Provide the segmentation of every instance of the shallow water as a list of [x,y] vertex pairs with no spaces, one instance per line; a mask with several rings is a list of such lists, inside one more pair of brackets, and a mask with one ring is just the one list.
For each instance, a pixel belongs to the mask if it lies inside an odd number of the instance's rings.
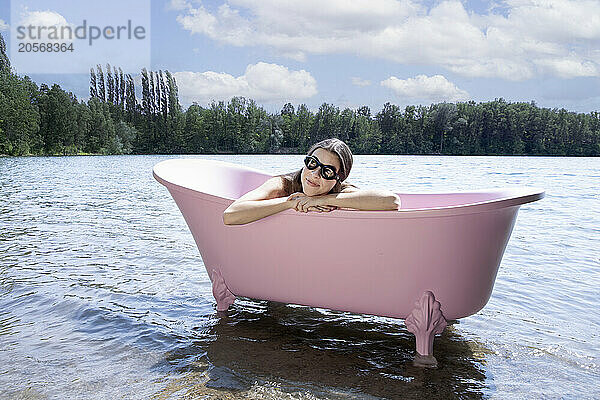
[[[38,399],[53,398],[259,399],[438,398],[600,398],[599,302],[600,298],[600,209],[599,204],[600,158],[498,157],[358,156],[349,180],[361,187],[391,188],[397,191],[463,190],[516,185],[543,187],[547,198],[522,206],[499,271],[492,296],[483,311],[449,326],[435,341],[434,350],[440,366],[433,370],[413,368],[414,338],[398,320],[239,298],[227,314],[216,314],[209,280],[192,237],[169,193],[151,177],[151,167],[168,156],[120,156],[106,157],[0,158],[0,398]],[[275,174],[290,171],[300,164],[303,156],[195,156],[241,163]]]

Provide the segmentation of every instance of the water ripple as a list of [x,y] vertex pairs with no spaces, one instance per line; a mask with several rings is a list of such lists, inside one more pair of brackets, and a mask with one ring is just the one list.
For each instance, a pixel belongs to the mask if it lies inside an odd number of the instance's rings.
[[[240,298],[227,315],[215,313],[210,281],[187,227],[168,192],[151,178],[151,167],[167,156],[0,158],[0,355],[0,398],[259,398],[263,399],[432,398],[597,398],[600,373],[599,335],[600,235],[597,184],[600,173],[600,160],[592,158],[373,156],[356,156],[350,180],[360,187],[379,187],[397,191],[446,191],[522,185],[546,188],[546,199],[522,207],[488,303],[479,314],[451,323],[434,345],[440,369],[424,370],[411,366],[415,339],[399,320]],[[276,174],[296,170],[303,156],[199,156],[208,159],[231,161]]]

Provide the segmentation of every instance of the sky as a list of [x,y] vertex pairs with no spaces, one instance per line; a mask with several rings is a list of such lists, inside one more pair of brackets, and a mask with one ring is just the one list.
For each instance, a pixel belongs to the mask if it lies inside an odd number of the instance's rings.
[[[466,101],[483,102],[501,98],[511,102],[535,102],[538,106],[582,112],[600,111],[600,0],[472,0],[453,1],[371,0],[242,0],[209,1],[189,0],[42,0],[0,0],[0,31],[7,41],[10,56],[17,73],[29,75],[36,83],[58,84],[81,99],[89,98],[89,67],[109,63],[131,73],[139,84],[141,68],[170,71],[176,78],[182,105],[186,107],[194,102],[203,105],[237,96],[252,98],[270,112],[278,112],[285,103],[305,104],[314,111],[323,103],[355,109],[367,105],[375,114],[388,102],[404,107],[408,105]],[[14,54],[18,44],[16,27],[30,24],[80,27],[83,19],[102,28],[131,20],[144,28],[145,40],[98,40],[93,45],[77,42],[77,54],[37,54],[38,58],[23,62],[21,58],[32,54]]]

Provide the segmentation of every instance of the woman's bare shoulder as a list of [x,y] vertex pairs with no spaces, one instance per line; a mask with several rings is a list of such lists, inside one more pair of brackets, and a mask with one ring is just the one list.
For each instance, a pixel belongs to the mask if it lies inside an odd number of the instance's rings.
[[285,196],[283,179],[278,176],[270,178],[262,184],[256,188],[246,193],[236,201],[253,200],[266,200]]
[[289,195],[286,191],[285,186],[285,179],[280,176],[275,176],[267,180],[268,186],[271,191],[272,198],[281,197]]

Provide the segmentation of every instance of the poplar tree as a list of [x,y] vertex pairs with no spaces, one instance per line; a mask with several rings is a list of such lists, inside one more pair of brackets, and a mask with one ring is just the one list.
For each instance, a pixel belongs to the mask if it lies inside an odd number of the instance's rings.
[[93,68],[90,68],[90,98],[93,98],[98,97],[97,85],[97,81],[96,74]]
[[150,85],[148,73],[146,69],[147,68],[143,68],[141,73],[142,77],[141,84],[142,82],[142,113],[147,116],[151,114],[151,106],[150,102],[151,102]]
[[156,108],[156,112],[159,116],[163,116],[161,114],[161,108],[162,100],[161,102],[162,96],[162,91],[163,85],[161,85],[160,78],[162,76],[162,72],[159,76],[159,73],[155,73],[156,94],[156,100],[155,98],[156,104],[155,103]]
[[181,108],[178,97],[178,89],[175,78],[170,72],[171,71],[166,70],[165,72],[167,80],[168,90],[168,113],[173,116],[181,113]]
[[152,109],[151,86],[150,77],[145,67],[142,70],[142,109],[141,109],[143,117],[141,120],[142,133],[138,138],[136,148],[143,153],[150,151],[153,144],[152,136],[153,138],[152,129],[153,131],[152,115]]
[[137,112],[137,104],[135,92],[135,88],[133,79],[129,73],[126,76],[126,111],[129,121],[132,122],[134,121],[134,116]]
[[120,96],[120,79],[117,67],[113,65],[113,74],[115,83],[114,86],[114,103],[118,108],[119,107],[121,103]]
[[97,79],[98,77],[97,85],[98,91],[97,89],[98,95],[98,97],[101,102],[105,102],[106,100],[105,84],[104,80],[104,76],[101,65],[99,63],[97,66]]
[[156,93],[154,79],[154,72],[150,70],[149,77],[149,90],[150,90],[149,94],[150,114],[154,115],[155,114],[156,106]]
[[119,78],[120,84],[119,89],[120,109],[124,110],[126,101],[125,102],[126,83],[124,79],[124,74],[121,68],[119,66]]
[[159,71],[160,85],[160,94],[161,92],[160,98],[161,110],[164,117],[166,120],[168,113],[168,93],[167,86],[165,83],[165,78],[164,78],[162,70]]
[[106,67],[107,75],[107,88],[106,86],[107,94],[107,98],[108,102],[114,104],[115,96],[115,88],[114,81],[110,64],[107,63]]

